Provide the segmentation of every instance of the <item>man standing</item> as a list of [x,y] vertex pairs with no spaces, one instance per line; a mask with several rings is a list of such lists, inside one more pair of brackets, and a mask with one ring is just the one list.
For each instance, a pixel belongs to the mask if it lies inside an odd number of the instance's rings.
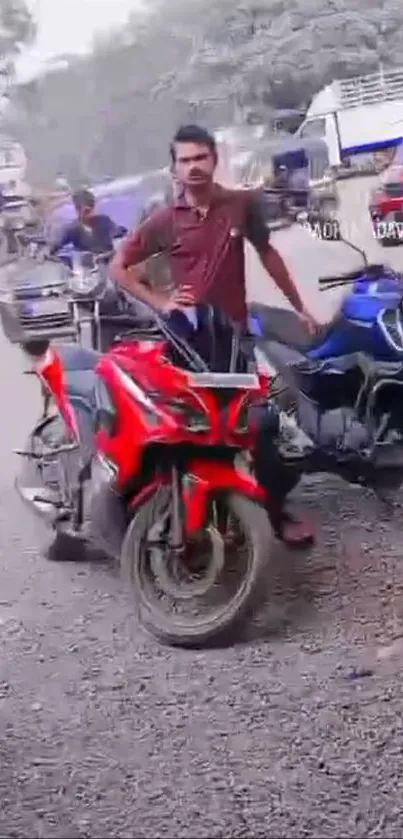
[[[246,324],[247,316],[245,272],[244,239],[248,239],[256,250],[265,269],[295,309],[308,330],[314,334],[318,325],[305,306],[281,256],[271,244],[256,192],[223,188],[213,180],[217,162],[216,140],[200,126],[191,125],[181,127],[173,138],[170,149],[172,173],[179,188],[174,202],[155,211],[131,233],[111,263],[112,275],[117,283],[129,289],[136,297],[162,312],[169,312],[181,307],[190,307],[203,302],[219,307],[234,321]],[[259,436],[256,463],[257,478],[266,488],[269,496],[268,511],[277,534],[289,545],[305,545],[313,539],[312,531],[306,523],[294,519],[284,511],[285,497],[295,485],[297,478],[284,467],[275,448],[266,437],[263,430]],[[130,269],[155,254],[164,252],[168,256],[174,290],[169,296],[144,286]]]

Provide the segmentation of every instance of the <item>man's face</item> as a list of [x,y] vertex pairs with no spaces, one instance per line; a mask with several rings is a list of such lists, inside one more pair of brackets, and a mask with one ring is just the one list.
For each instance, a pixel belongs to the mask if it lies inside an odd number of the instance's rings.
[[94,214],[95,210],[94,205],[84,205],[79,208],[78,213],[79,219],[84,223],[88,223],[91,219]]
[[216,163],[214,155],[207,145],[195,143],[188,142],[184,143],[177,143],[175,147],[176,157],[173,168],[173,174],[177,181],[184,187],[204,186],[212,182]]

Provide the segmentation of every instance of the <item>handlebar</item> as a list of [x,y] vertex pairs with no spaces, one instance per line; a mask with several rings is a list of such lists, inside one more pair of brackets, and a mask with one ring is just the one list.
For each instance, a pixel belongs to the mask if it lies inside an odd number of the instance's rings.
[[373,265],[364,266],[353,271],[343,273],[333,276],[327,276],[319,277],[318,282],[320,287],[332,287],[350,284],[355,282],[364,276],[363,275],[369,276],[373,275],[374,279],[385,273],[385,266],[380,264],[371,264]]
[[[126,289],[120,287],[119,292],[121,297],[128,305],[129,311],[115,314],[117,315],[102,316],[102,322],[111,324],[115,326],[121,324],[123,328],[129,329],[134,327],[142,321],[149,315],[150,319],[150,324],[155,324],[155,329],[161,333],[179,353],[185,360],[194,372],[208,372],[209,368],[196,351],[188,345],[186,341],[172,331],[161,313],[149,304],[142,301],[135,297]],[[133,307],[137,307],[141,305],[143,311],[140,314],[138,310],[133,311]],[[133,313],[130,317],[130,307]]]
[[114,251],[108,251],[99,253],[95,253],[91,251],[83,251],[71,250],[63,252],[61,248],[57,253],[47,255],[45,260],[56,262],[60,262],[64,259],[72,260],[74,256],[82,257],[85,255],[91,256],[95,264],[106,262],[112,258],[114,254]]
[[[147,304],[134,297],[128,290],[120,288],[121,297],[128,303],[129,308],[141,304],[144,313],[139,314],[138,309],[134,314],[133,320],[143,320],[149,314],[151,323],[154,323],[156,331],[161,333],[170,344],[182,357],[186,361],[193,372],[209,372],[210,370],[208,365],[190,344],[175,331],[170,325],[164,315],[149,304]],[[244,337],[239,328],[232,324],[233,330],[231,349],[231,356],[229,366],[232,373],[234,369],[239,355],[240,346],[244,344]],[[121,321],[114,318],[114,324],[121,322],[124,323],[127,317],[126,324],[130,317],[129,313],[120,313]],[[245,336],[245,344],[244,349],[246,353],[246,341],[255,343],[252,336]],[[101,321],[106,322],[103,315]]]
[[27,233],[23,231],[19,231],[17,235],[22,244],[37,244],[39,248],[47,245],[47,240],[44,235],[36,234],[32,233],[32,234]]

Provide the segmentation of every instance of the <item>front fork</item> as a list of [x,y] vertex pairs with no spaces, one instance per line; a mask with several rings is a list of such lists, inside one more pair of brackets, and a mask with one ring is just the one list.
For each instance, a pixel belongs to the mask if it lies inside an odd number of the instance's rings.
[[184,550],[184,530],[183,513],[182,490],[182,475],[174,464],[171,471],[172,503],[171,528],[171,548],[176,551]]
[[90,341],[92,349],[101,352],[102,346],[102,337],[100,311],[100,304],[99,300],[89,300],[80,302],[73,300],[73,313],[76,326],[77,336],[79,344],[84,345],[84,332],[83,328],[86,324],[90,326]]

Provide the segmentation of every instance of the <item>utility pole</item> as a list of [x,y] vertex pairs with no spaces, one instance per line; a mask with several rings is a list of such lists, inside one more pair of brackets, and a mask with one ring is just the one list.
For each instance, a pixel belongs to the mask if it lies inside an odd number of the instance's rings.
[[11,85],[12,80],[11,80],[9,67],[4,64],[0,63],[0,119],[5,115],[9,102],[9,92]]

